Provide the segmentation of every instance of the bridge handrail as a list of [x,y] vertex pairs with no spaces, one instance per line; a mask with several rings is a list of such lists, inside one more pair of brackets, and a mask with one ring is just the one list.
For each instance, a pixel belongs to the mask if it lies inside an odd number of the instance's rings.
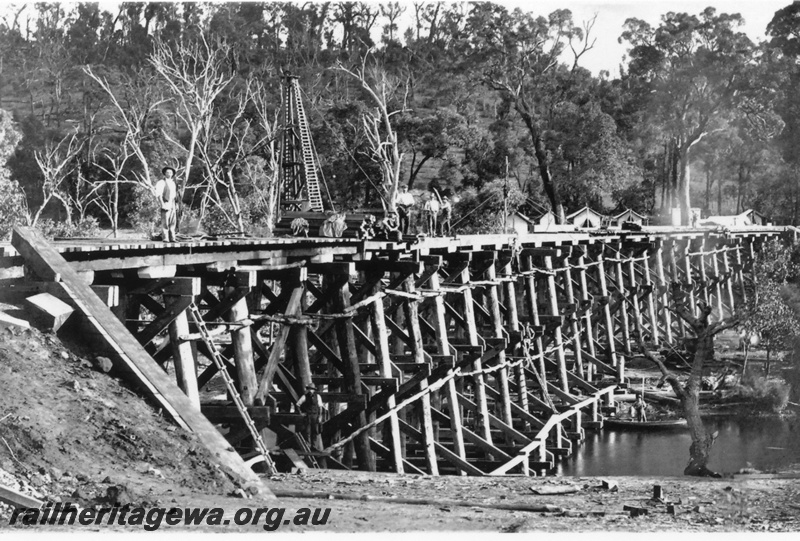
[[546,441],[552,428],[569,418],[585,407],[594,404],[604,396],[613,392],[617,385],[611,385],[600,390],[592,394],[592,396],[572,405],[567,411],[552,415],[534,437],[532,442],[523,447],[518,451],[516,456],[504,464],[492,471],[489,475],[502,475],[506,473],[514,467],[528,461],[530,453],[546,445]]

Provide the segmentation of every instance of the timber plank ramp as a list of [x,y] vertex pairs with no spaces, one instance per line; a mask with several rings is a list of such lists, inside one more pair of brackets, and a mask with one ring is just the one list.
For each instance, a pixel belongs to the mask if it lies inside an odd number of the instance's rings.
[[[651,345],[678,345],[688,331],[671,310],[673,284],[712,307],[716,318],[731,316],[752,291],[750,268],[764,240],[797,233],[793,227],[754,226],[730,228],[646,227],[641,231],[560,229],[523,235],[473,235],[388,242],[325,238],[275,238],[163,243],[147,241],[85,239],[47,242],[27,227],[15,230],[12,245],[0,252],[0,269],[20,278],[3,280],[0,299],[50,292],[78,309],[87,337],[113,351],[117,369],[185,429],[194,431],[228,471],[246,485],[259,481],[248,465],[259,462],[247,427],[220,388],[217,368],[206,361],[215,347],[280,470],[307,467],[352,468],[428,474],[491,475],[546,473],[560,457],[567,456],[585,439],[585,431],[602,428],[604,414],[614,408],[614,395],[626,388],[625,359],[633,354],[637,332]],[[316,385],[326,410],[318,431],[311,431],[296,404],[310,384]],[[204,342],[185,312],[195,304],[216,342]],[[36,276],[22,277],[23,264]]]

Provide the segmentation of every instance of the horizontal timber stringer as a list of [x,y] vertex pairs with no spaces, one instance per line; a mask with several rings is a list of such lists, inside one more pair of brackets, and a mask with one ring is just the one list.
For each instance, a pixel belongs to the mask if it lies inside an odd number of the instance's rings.
[[[251,433],[224,391],[210,352],[185,311],[194,302],[213,338],[213,342],[279,469],[319,467],[462,475],[540,474],[552,469],[557,458],[571,454],[584,438],[585,429],[599,429],[620,385],[625,387],[625,358],[635,351],[636,335],[655,346],[678,343],[686,331],[670,309],[672,283],[679,283],[692,299],[708,302],[715,318],[731,316],[751,292],[750,267],[764,239],[795,233],[795,228],[753,226],[723,230],[649,227],[640,232],[574,232],[463,236],[390,243],[326,238],[281,238],[171,244],[91,241],[45,242],[26,227],[16,230],[13,245],[0,253],[0,268],[13,272],[23,264],[32,271],[24,278],[4,280],[0,298],[20,298],[44,290],[80,306],[91,294],[93,307],[84,314],[88,338],[124,358],[125,348],[136,349],[136,362],[118,363],[122,373],[158,403],[181,425],[198,432],[210,447],[233,446],[244,459],[254,455]],[[319,426],[308,421],[295,405],[311,383],[317,387],[324,409]],[[114,322],[95,325],[91,309],[114,313]]]

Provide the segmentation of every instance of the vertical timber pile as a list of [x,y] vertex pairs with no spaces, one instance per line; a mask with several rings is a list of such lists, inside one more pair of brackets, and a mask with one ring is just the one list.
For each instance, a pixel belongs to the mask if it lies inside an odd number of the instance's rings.
[[[403,283],[404,291],[410,296],[403,302],[404,308],[404,313],[409,339],[409,345],[414,363],[421,365],[427,364],[425,352],[423,346],[423,340],[419,322],[419,315],[418,300],[411,298],[416,292],[414,277],[409,275]],[[420,420],[421,430],[423,437],[423,451],[427,469],[431,475],[438,475],[439,471],[434,443],[434,431],[431,408],[431,399],[429,393],[421,397],[418,409],[418,416]],[[419,385],[419,390],[425,390],[427,386],[427,379],[422,379]]]
[[[195,352],[190,342],[185,339],[189,332],[189,326],[186,311],[184,308],[168,326],[168,332],[177,382],[179,387],[196,406],[200,410],[200,402],[197,377]],[[196,296],[200,294],[200,278],[184,278],[179,280],[175,280],[169,285],[164,288],[164,295],[165,307],[169,309],[181,305],[184,298],[193,302]]]
[[[462,427],[462,419],[458,396],[458,392],[455,377],[447,382],[446,395],[454,451],[458,458],[467,462],[465,443]],[[441,294],[433,297],[434,307],[434,321],[433,325],[436,333],[436,347],[438,355],[451,355],[450,346],[447,329],[445,302]],[[437,264],[429,279],[430,288],[435,292],[440,290],[439,264]],[[464,469],[459,469],[459,474],[463,476],[467,473]]]
[[[240,396],[246,406],[253,406],[258,387],[253,355],[253,351],[251,330],[247,321],[249,317],[249,310],[245,294],[231,308],[228,314],[228,320],[235,326],[231,326],[231,337]],[[238,290],[248,293],[256,286],[256,271],[237,272],[231,277],[233,282],[225,286],[225,295],[232,295]]]
[[[366,275],[367,283],[374,283],[372,293],[375,297],[370,310],[370,321],[372,326],[376,349],[376,360],[380,367],[379,374],[387,378],[392,377],[389,341],[389,334],[384,317],[385,309],[383,299],[380,294],[382,289],[380,281],[384,273],[377,271]],[[397,413],[392,413],[389,418],[388,425],[389,448],[391,452],[393,470],[397,473],[404,473],[402,442]],[[396,401],[393,396],[387,399],[387,407],[393,409],[396,405]]]
[[[344,390],[348,395],[363,396],[360,369],[353,327],[352,317],[337,317],[334,324],[336,336],[340,351],[340,356],[343,362],[343,372],[345,384]],[[350,305],[349,273],[336,275],[329,285],[332,290],[332,308],[339,315],[347,313]],[[353,440],[357,459],[360,468],[367,471],[375,471],[375,458],[370,448],[369,437],[369,431],[364,431]],[[356,416],[356,426],[359,428],[367,424],[367,419],[365,411],[360,411]]]

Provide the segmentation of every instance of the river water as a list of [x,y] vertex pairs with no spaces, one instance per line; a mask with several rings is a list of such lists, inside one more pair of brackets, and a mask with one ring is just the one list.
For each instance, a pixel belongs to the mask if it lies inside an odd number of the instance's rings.
[[[557,473],[569,476],[603,476],[622,475],[665,476],[682,475],[688,460],[691,441],[688,431],[650,432],[622,431],[605,428],[600,433],[586,431],[587,439],[573,456],[557,461]],[[792,465],[800,464],[800,418],[783,419],[770,417],[730,418],[711,417],[703,419],[708,430],[719,430],[719,435],[713,448],[709,468],[720,473],[733,473],[742,468],[751,467],[761,470],[780,469]]]

